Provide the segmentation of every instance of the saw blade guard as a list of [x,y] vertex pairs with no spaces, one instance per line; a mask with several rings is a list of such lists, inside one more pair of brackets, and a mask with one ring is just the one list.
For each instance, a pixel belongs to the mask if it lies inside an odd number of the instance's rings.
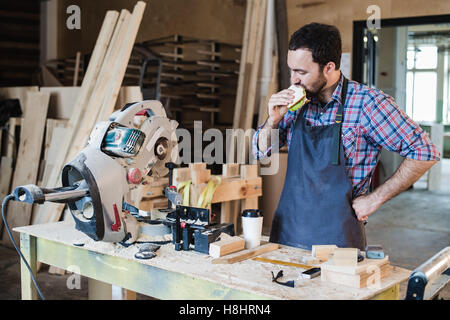
[[176,132],[178,124],[175,120],[168,120],[164,107],[159,101],[153,100],[138,102],[125,105],[121,110],[117,111],[111,115],[110,120],[119,125],[129,128],[133,128],[141,131],[146,138],[141,143],[140,150],[129,162],[131,167],[139,169],[144,174],[148,174],[156,178],[163,177],[167,175],[169,171],[164,165],[169,162],[177,162],[178,158],[178,142]]

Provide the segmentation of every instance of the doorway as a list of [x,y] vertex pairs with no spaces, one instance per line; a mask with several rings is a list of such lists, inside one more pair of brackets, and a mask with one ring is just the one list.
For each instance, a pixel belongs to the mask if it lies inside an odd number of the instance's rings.
[[[450,188],[443,181],[442,174],[450,171],[450,19],[449,15],[391,19],[382,19],[378,29],[368,29],[365,21],[354,21],[353,59],[353,79],[367,85],[381,90],[394,98],[399,107],[428,133],[441,152],[442,160],[414,185],[414,188],[443,191],[447,188],[450,194]],[[381,183],[388,179],[397,169],[403,159],[398,154],[383,150],[381,154],[378,179]]]

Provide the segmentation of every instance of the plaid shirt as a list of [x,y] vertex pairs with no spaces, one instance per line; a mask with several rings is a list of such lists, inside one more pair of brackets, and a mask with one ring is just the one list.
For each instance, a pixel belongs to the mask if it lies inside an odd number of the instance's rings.
[[[368,191],[372,176],[380,155],[382,147],[388,150],[397,152],[404,157],[417,160],[439,160],[440,154],[423,129],[406,115],[396,104],[392,98],[379,90],[373,89],[365,85],[349,80],[347,94],[347,101],[344,111],[344,119],[342,127],[342,142],[346,160],[345,165],[347,173],[353,184],[353,196],[355,197]],[[304,115],[308,125],[317,126],[333,124],[338,107],[341,102],[341,94],[343,79],[342,75],[340,81],[333,94],[332,99],[323,107],[318,100],[312,98]],[[287,143],[288,149],[292,138],[296,120],[301,109],[294,112],[288,111],[278,126],[280,148]],[[264,153],[258,150],[258,137],[263,124],[257,130],[253,138],[253,155],[258,160],[270,154],[273,146],[269,147]]]

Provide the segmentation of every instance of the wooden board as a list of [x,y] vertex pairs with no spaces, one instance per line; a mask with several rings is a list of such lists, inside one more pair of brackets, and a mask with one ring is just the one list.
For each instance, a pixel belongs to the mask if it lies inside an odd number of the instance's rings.
[[[17,160],[12,182],[12,188],[22,185],[31,184],[35,184],[36,182],[46,120],[50,93],[32,92],[28,92],[26,98],[26,112],[21,130],[21,134]],[[8,207],[7,216],[7,222],[11,228],[30,224],[32,209],[32,205],[18,202],[11,202]],[[8,235],[5,231],[2,236],[3,244],[12,245]],[[18,244],[19,236],[16,232],[14,235],[16,243]]]
[[227,255],[223,257],[211,260],[211,264],[230,264],[238,262],[269,252],[279,249],[279,244],[275,243],[266,243],[256,248],[243,250],[232,254]]
[[21,107],[23,114],[26,112],[26,98],[27,92],[38,92],[39,88],[36,86],[31,86],[27,87],[0,87],[0,99],[19,99]]
[[350,274],[321,269],[321,281],[326,282],[330,282],[348,286],[355,288],[362,288],[370,286],[375,286],[380,285],[381,280],[389,275],[391,270],[390,264],[387,260],[384,263],[376,267],[371,268],[359,274]]
[[245,244],[245,239],[242,238],[237,236],[231,237],[231,236],[216,242],[210,244],[209,251],[209,255],[214,258],[218,258],[238,251],[244,250]]
[[356,248],[335,248],[333,252],[332,261],[333,265],[338,266],[356,266],[358,261],[358,249]]
[[382,259],[369,259],[365,258],[362,262],[358,262],[356,266],[336,266],[330,261],[324,262],[321,266],[322,270],[327,270],[344,273],[355,275],[353,274],[359,274],[366,271],[371,268],[374,267],[381,265],[387,261],[389,261],[389,256],[387,255]]

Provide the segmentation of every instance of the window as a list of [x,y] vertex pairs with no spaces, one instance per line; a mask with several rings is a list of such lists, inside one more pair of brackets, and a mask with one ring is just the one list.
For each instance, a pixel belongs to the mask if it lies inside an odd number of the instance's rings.
[[408,47],[407,58],[407,108],[407,114],[411,116],[414,121],[436,121],[436,111],[437,75],[438,53],[438,46],[426,45],[420,46],[412,46]]

